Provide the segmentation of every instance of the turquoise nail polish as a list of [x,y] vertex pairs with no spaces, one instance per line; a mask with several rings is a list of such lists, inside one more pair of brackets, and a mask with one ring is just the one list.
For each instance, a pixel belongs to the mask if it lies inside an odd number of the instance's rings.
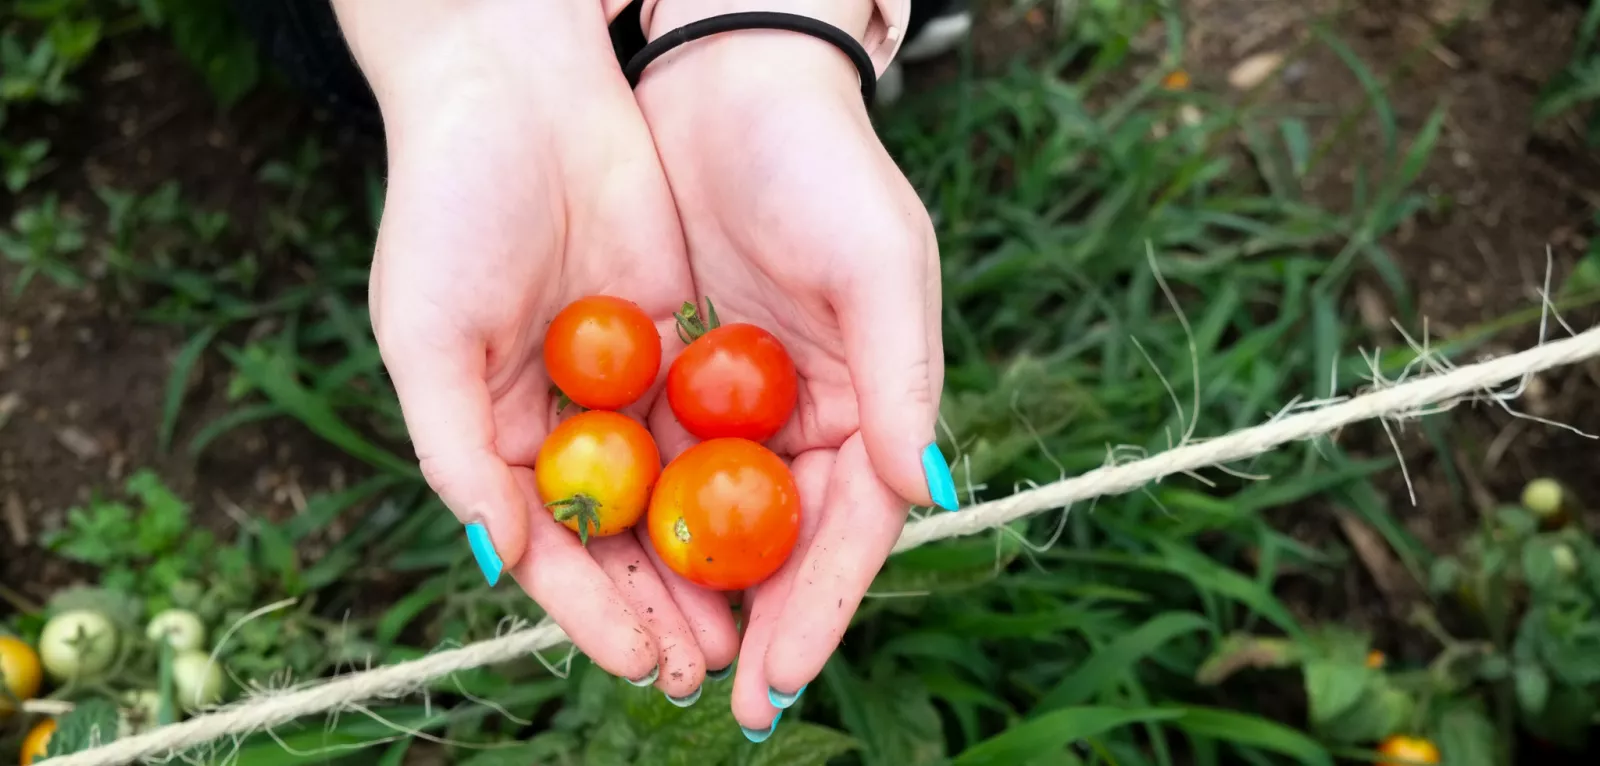
[[480,523],[475,522],[465,526],[470,548],[483,575],[490,586],[496,585],[504,569],[502,560],[493,546],[486,528]]
[[949,466],[935,442],[924,448],[921,458],[930,494],[934,503],[938,506],[950,511],[955,511],[959,507],[952,475]]
[[627,679],[627,682],[637,687],[647,687],[655,683],[659,676],[659,665],[652,668],[648,675],[639,680]]
[[669,702],[675,706],[682,708],[686,708],[692,706],[700,697],[702,693],[703,687],[697,687],[692,693],[680,698],[666,695]]
[[760,743],[766,741],[774,732],[783,714],[781,709],[774,718],[771,724],[765,730],[754,730],[741,726],[741,730],[749,741],[753,743]]
[[707,678],[711,680],[718,681],[727,679],[733,672],[734,666],[731,664],[723,669],[707,671]]
[[769,687],[769,702],[781,710],[789,708],[796,703],[800,696],[804,693],[806,686],[802,686],[799,690],[792,694],[784,694],[776,690]]

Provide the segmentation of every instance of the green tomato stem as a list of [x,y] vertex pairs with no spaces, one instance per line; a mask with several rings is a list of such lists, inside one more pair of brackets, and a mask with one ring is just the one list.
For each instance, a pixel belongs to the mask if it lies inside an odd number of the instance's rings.
[[577,529],[581,545],[586,546],[591,530],[598,532],[599,526],[598,511],[601,505],[593,498],[581,493],[567,499],[548,503],[546,507],[551,510],[556,521],[564,523],[572,519],[577,519]]

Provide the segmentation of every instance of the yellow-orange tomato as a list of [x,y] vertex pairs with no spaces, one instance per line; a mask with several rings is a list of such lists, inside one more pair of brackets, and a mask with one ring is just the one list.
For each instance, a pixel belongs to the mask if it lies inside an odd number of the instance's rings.
[[38,655],[30,645],[12,636],[0,635],[0,678],[10,695],[0,695],[0,718],[13,712],[11,699],[26,700],[36,697],[41,689],[42,669]]
[[1425,764],[1440,764],[1441,753],[1434,743],[1424,738],[1399,735],[1394,735],[1383,740],[1378,749],[1379,753],[1385,757],[1377,766],[1421,766]]
[[777,455],[754,441],[730,437],[705,441],[683,452],[663,470],[650,503],[648,529],[652,544],[669,568],[692,582],[711,589],[731,591],[749,588],[771,576],[790,557],[799,536],[800,502],[792,473]]
[[1366,667],[1373,669],[1382,669],[1386,664],[1386,657],[1384,653],[1375,649],[1368,652],[1365,661]]
[[578,533],[584,544],[590,536],[611,536],[633,527],[648,508],[652,489],[661,471],[660,451],[648,431],[631,417],[608,411],[594,410],[577,415],[558,425],[544,442],[536,458],[535,471],[538,492],[557,520]]
[[30,766],[37,760],[44,759],[47,754],[49,741],[57,727],[57,722],[53,719],[46,719],[38,724],[28,732],[22,744],[20,762],[21,766]]

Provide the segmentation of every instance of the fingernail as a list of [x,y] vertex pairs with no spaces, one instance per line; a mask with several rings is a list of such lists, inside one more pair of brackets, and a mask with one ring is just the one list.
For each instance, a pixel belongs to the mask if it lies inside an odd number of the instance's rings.
[[693,705],[700,697],[702,693],[703,687],[698,687],[691,693],[683,697],[673,697],[670,695],[666,695],[669,702],[674,705],[681,708],[686,708]]
[[921,458],[930,494],[934,503],[938,506],[950,511],[955,511],[959,507],[952,475],[948,464],[939,449],[937,443],[931,443],[924,450]]
[[638,680],[628,679],[628,683],[638,687],[647,687],[653,684],[659,678],[659,665],[652,668],[650,672],[644,677]]
[[504,566],[502,560],[493,545],[486,528],[481,523],[476,522],[466,525],[466,532],[471,550],[479,567],[489,586],[496,585],[503,571]]
[[760,730],[755,730],[740,726],[741,730],[749,741],[753,743],[760,743],[766,741],[774,732],[783,714],[783,710],[780,710],[766,729]]
[[718,681],[724,680],[732,674],[733,670],[733,665],[731,664],[723,669],[707,671],[707,678],[711,680]]
[[804,693],[806,686],[802,686],[800,689],[791,695],[782,693],[769,687],[768,695],[770,703],[781,710],[789,708],[796,703],[800,696]]

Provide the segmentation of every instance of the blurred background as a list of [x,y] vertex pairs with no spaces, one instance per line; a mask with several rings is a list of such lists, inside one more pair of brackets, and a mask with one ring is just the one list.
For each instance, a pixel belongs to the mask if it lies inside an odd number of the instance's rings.
[[[1287,406],[1538,343],[1547,282],[1551,304],[1578,331],[1600,316],[1600,111],[1600,3],[1552,0],[977,0],[972,41],[953,54],[907,69],[905,98],[877,114],[880,133],[933,212],[944,262],[947,378],[943,415],[960,491],[974,502],[1166,448],[1186,430],[1208,437],[1263,421]],[[331,115],[266,60],[231,5],[201,0],[7,0],[0,11],[0,634],[0,760],[47,735],[61,752],[83,747],[93,726],[130,732],[182,716],[173,690],[197,689],[222,702],[486,637],[541,613],[517,588],[485,589],[452,518],[417,475],[362,302],[384,178],[379,134]],[[746,744],[726,710],[726,681],[683,710],[561,653],[445,678],[423,693],[304,721],[186,754],[198,764],[872,764],[1359,764],[1402,749],[1452,765],[1592,763],[1600,687],[1600,552],[1586,526],[1597,524],[1594,441],[1533,417],[1600,434],[1596,363],[1531,378],[1503,402],[1487,396],[1434,416],[1363,425],[1235,465],[893,557],[828,668],[765,745]],[[145,637],[150,617],[174,608],[193,645],[164,649]],[[220,668],[195,667],[182,650],[218,653]]]

